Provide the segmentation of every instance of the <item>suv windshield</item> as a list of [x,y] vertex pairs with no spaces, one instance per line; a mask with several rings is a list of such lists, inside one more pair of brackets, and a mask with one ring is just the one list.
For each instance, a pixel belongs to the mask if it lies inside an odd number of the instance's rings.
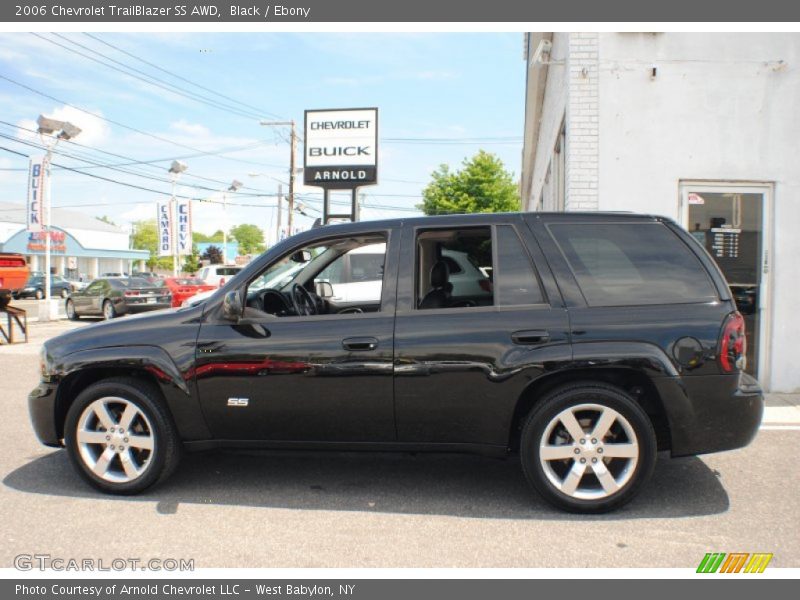
[[[303,251],[307,255],[302,257],[297,254],[283,258],[272,265],[248,286],[249,292],[267,289],[282,289],[291,283],[306,266],[327,249],[327,246],[318,246]],[[307,260],[299,260],[302,258]]]

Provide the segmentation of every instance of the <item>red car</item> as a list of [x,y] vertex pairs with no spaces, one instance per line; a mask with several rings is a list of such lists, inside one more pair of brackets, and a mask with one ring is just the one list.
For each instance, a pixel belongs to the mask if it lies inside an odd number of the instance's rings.
[[0,253],[0,309],[10,302],[11,295],[24,287],[29,277],[29,269],[24,256],[19,254],[5,253]]
[[216,289],[216,286],[206,284],[203,280],[196,278],[169,277],[164,279],[163,285],[171,290],[172,296],[172,307],[180,307],[183,301],[192,296],[200,292]]

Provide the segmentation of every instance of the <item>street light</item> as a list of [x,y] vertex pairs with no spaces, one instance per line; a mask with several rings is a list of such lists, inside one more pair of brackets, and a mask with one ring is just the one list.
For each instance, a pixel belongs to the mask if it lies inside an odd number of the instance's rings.
[[239,180],[234,179],[228,188],[223,193],[223,209],[224,213],[223,234],[223,264],[227,264],[227,229],[229,225],[227,213],[227,192],[237,192],[243,185]]
[[289,182],[288,205],[288,227],[289,235],[292,235],[294,204],[295,170],[297,141],[296,127],[294,120],[288,121],[266,121],[262,120],[259,125],[266,126],[290,126],[291,130],[290,147],[290,165]]
[[188,165],[182,161],[174,160],[171,165],[168,171],[171,176],[171,192],[170,207],[172,236],[173,270],[173,276],[177,278],[178,274],[179,253],[178,240],[178,224],[177,211],[176,188],[178,177],[188,169]]
[[60,140],[69,141],[81,133],[81,129],[71,123],[50,118],[40,114],[37,120],[38,127],[37,131],[43,143],[47,148],[44,169],[46,180],[44,199],[44,209],[45,217],[43,225],[45,236],[45,265],[44,302],[39,304],[39,321],[49,321],[52,315],[51,290],[51,236],[50,232],[51,216],[51,167],[52,155],[54,149]]

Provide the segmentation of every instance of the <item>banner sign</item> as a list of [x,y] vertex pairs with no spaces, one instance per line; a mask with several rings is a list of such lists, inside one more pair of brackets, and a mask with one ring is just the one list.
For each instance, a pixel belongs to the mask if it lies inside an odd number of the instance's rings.
[[171,207],[169,201],[158,201],[157,206],[158,249],[158,256],[173,256],[173,232]]
[[43,230],[45,214],[44,211],[44,196],[46,189],[46,156],[40,156],[38,157],[31,157],[29,169],[28,182],[27,205],[27,230],[31,232],[40,232]]
[[177,221],[176,240],[178,247],[178,254],[182,256],[192,254],[192,223],[191,204],[190,200],[182,200],[177,202]]
[[373,108],[348,109],[305,110],[305,126],[304,181],[305,185],[334,189],[349,189],[377,183],[378,108]]

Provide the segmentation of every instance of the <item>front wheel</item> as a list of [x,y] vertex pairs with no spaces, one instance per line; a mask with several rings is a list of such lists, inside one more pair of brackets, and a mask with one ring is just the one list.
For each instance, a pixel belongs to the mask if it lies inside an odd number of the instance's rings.
[[117,313],[115,308],[113,304],[110,300],[104,300],[102,307],[102,311],[103,315],[106,320],[110,320],[116,317]]
[[175,426],[163,405],[158,391],[146,382],[129,378],[114,378],[97,383],[81,392],[68,411],[65,424],[65,444],[71,461],[78,472],[87,482],[104,492],[116,494],[136,494],[166,478],[174,469],[179,461],[181,448]]
[[67,316],[69,320],[76,321],[80,318],[75,308],[74,303],[71,299],[68,299],[65,306],[65,311]]
[[602,383],[586,383],[558,389],[548,395],[533,409],[522,430],[521,447],[521,460],[526,477],[543,498],[558,508],[572,512],[599,513],[611,511],[630,501],[649,478],[655,465],[657,448],[655,434],[648,416],[634,400],[620,389]]

